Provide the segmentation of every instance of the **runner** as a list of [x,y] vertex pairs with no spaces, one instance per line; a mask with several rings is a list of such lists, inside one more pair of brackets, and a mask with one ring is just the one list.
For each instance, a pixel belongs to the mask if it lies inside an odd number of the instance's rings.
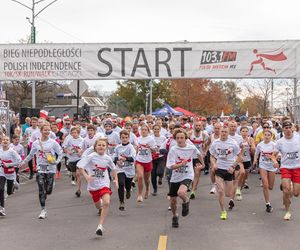
[[290,208],[292,195],[298,197],[300,193],[300,145],[299,136],[294,135],[292,128],[292,123],[288,120],[283,122],[283,132],[284,136],[276,142],[274,152],[272,156],[272,160],[275,168],[279,168],[279,165],[277,161],[277,156],[279,152],[281,155],[281,165],[280,170],[282,182],[283,196],[283,201],[286,211],[283,220],[291,220],[291,215]]
[[[208,135],[203,129],[203,125],[201,121],[195,121],[193,125],[193,130],[190,137],[190,141],[194,144],[201,154],[202,158],[204,158],[206,150],[208,143],[209,136]],[[197,189],[199,183],[202,167],[203,169],[205,165],[204,162],[199,162],[197,155],[193,160],[193,164],[195,175],[194,174],[194,179],[192,185],[192,191],[191,189],[190,199],[195,199],[195,192]]]
[[241,160],[240,148],[236,142],[228,136],[229,132],[228,127],[222,127],[221,132],[220,139],[215,140],[212,144],[210,149],[211,157],[211,165],[215,172],[216,176],[216,181],[219,198],[219,203],[221,210],[220,219],[225,220],[227,219],[227,212],[225,208],[224,201],[225,195],[231,198],[229,202],[229,209],[232,210],[234,206],[234,202],[232,197],[233,189],[234,170]]
[[38,185],[39,191],[39,199],[41,207],[41,212],[38,218],[41,219],[45,219],[47,216],[47,212],[45,203],[48,195],[52,194],[54,178],[56,171],[56,165],[61,161],[62,157],[62,149],[57,142],[49,137],[50,133],[50,123],[45,123],[41,128],[42,135],[40,139],[36,141],[32,144],[32,148],[29,155],[25,158],[21,165],[23,165],[30,160],[36,155],[37,161],[37,173],[36,180]]
[[[240,202],[242,199],[242,191],[240,186],[239,185],[244,179],[245,174],[245,170],[243,165],[241,161],[236,167],[234,170],[234,177],[233,181],[234,185],[232,197],[232,200],[234,200],[235,196]],[[230,138],[236,141],[237,144],[241,147],[242,147],[243,140],[242,136],[241,136],[236,133],[237,129],[237,124],[235,121],[231,121],[228,123],[229,133],[229,138]]]
[[112,170],[111,173],[113,181],[118,190],[118,178],[116,172],[116,168],[113,162],[109,156],[105,153],[107,149],[107,139],[97,139],[95,143],[94,148],[95,152],[85,157],[78,162],[77,166],[87,182],[87,189],[90,193],[97,209],[102,211],[101,212],[98,225],[96,231],[96,235],[103,235],[104,230],[103,225],[109,211],[110,201],[110,195],[113,193],[110,189],[110,181],[108,172],[108,168]]
[[147,199],[149,195],[150,183],[150,175],[153,167],[152,162],[152,157],[151,153],[156,152],[154,139],[149,135],[150,131],[149,127],[145,124],[141,126],[141,137],[137,138],[138,145],[138,149],[135,161],[136,171],[137,171],[138,185],[138,195],[137,199],[138,203],[143,201],[143,197],[142,195],[144,186],[143,181],[145,184],[146,191],[145,189],[145,191],[144,198]]
[[[210,148],[212,143],[216,140],[220,138],[220,135],[221,125],[218,121],[216,124],[215,122],[213,129],[213,133],[210,138],[210,143],[209,148]],[[215,194],[217,191],[215,177],[215,173],[214,169],[213,169],[210,164],[210,177],[212,185],[210,192],[210,194]]]
[[7,183],[7,195],[11,195],[13,192],[14,181],[16,177],[15,168],[15,167],[19,165],[21,161],[21,157],[11,148],[9,147],[10,143],[9,137],[5,136],[4,136],[2,140],[2,147],[0,150],[0,204],[0,216],[6,216],[5,208],[4,203],[5,198],[4,193],[5,184]]
[[108,140],[108,146],[107,153],[111,158],[113,160],[115,148],[117,145],[121,143],[120,138],[118,133],[113,131],[113,124],[111,120],[106,120],[104,123],[105,134],[104,135]]
[[[63,134],[58,128],[58,124],[56,122],[52,122],[54,123],[51,123],[51,129],[54,134],[55,134],[57,143],[58,143],[61,147],[63,138]],[[57,165],[56,179],[60,179],[61,177],[61,163],[60,161]]]
[[158,183],[160,185],[162,185],[162,179],[164,174],[164,170],[165,162],[164,155],[159,153],[160,146],[166,141],[165,137],[160,135],[161,129],[160,125],[155,125],[153,126],[153,130],[154,134],[152,136],[153,140],[154,138],[155,144],[156,152],[152,153],[153,163],[153,168],[151,172],[151,181],[153,189],[153,191],[152,195],[155,196],[157,195],[157,177],[159,178]]
[[[242,149],[242,158],[243,156],[242,163],[243,164],[245,171],[245,175],[240,177],[238,184],[238,189],[241,190],[244,188],[248,189],[249,187],[247,183],[245,182],[247,181],[249,172],[252,166],[251,161],[251,155],[254,155],[255,151],[255,143],[253,138],[249,136],[249,131],[248,127],[241,127],[240,131],[243,141],[241,145]],[[237,199],[242,199],[242,194],[240,191],[240,195],[237,196]]]
[[119,208],[121,211],[125,211],[124,194],[124,189],[126,189],[126,199],[129,199],[131,195],[131,184],[135,174],[134,160],[136,153],[136,151],[133,146],[129,141],[130,133],[126,130],[122,130],[120,133],[121,144],[116,147],[114,155],[114,163],[116,164],[118,176],[118,192],[120,204]]
[[171,197],[171,205],[173,217],[172,218],[172,227],[176,228],[179,226],[178,219],[179,217],[177,213],[177,195],[183,201],[182,206],[182,216],[184,217],[189,214],[189,198],[187,192],[190,185],[194,178],[193,159],[197,156],[200,162],[204,162],[203,161],[201,154],[197,148],[193,145],[187,144],[188,135],[183,129],[179,129],[174,132],[174,138],[176,139],[177,145],[171,148],[168,155],[166,167],[172,170],[172,174],[170,182],[169,196]]
[[[38,118],[36,117],[32,117],[31,120],[31,127],[27,128],[25,131],[23,138],[24,148],[27,149],[27,154],[29,154],[32,146],[32,142],[30,140],[32,133],[39,130],[37,126],[38,126]],[[31,159],[28,163],[28,165],[30,172],[29,179],[32,179],[34,175],[33,166],[33,162]]]
[[[20,143],[20,137],[17,135],[13,135],[12,139],[12,143],[9,146],[20,156],[23,161],[25,157],[25,152],[24,148]],[[14,186],[17,190],[19,187],[19,166],[15,166],[16,176],[15,183],[14,181]]]
[[75,180],[76,178],[77,186],[77,190],[74,194],[78,197],[80,197],[81,193],[81,184],[80,173],[76,166],[81,157],[81,156],[83,152],[83,140],[80,136],[80,129],[77,127],[73,127],[71,130],[71,134],[65,140],[62,147],[63,147],[64,153],[66,153],[68,160],[68,167],[72,174],[72,185],[76,185]]
[[256,167],[257,166],[258,156],[259,158],[259,162],[260,174],[263,186],[263,191],[264,197],[266,204],[266,212],[270,213],[274,210],[273,209],[271,205],[270,200],[269,190],[272,190],[274,186],[276,168],[274,168],[272,160],[272,155],[274,151],[275,147],[275,142],[272,141],[272,132],[270,131],[265,130],[264,133],[264,140],[257,145],[256,151],[255,153],[253,165]]

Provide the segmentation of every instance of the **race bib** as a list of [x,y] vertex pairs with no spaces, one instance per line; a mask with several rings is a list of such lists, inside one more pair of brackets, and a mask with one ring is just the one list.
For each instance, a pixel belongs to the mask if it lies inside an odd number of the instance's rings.
[[48,172],[49,170],[49,165],[39,165],[41,173],[42,172]]

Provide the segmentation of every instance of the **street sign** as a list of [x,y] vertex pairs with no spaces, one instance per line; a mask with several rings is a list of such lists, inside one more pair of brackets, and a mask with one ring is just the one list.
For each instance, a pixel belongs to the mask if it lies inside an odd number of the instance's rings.
[[[79,88],[79,98],[88,88],[88,86],[85,81],[81,80],[80,79]],[[77,80],[73,80],[75,81],[72,81],[70,85],[68,86],[69,88],[76,97],[77,95]]]

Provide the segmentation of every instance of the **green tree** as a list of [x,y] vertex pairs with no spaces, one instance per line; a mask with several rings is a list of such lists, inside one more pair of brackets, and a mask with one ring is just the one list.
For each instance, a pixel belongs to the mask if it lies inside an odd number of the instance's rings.
[[[146,105],[146,94],[150,95],[149,94],[150,90],[150,80],[129,80],[125,81],[121,81],[117,82],[117,89],[111,97],[110,103],[113,104],[116,96],[125,101],[121,104],[125,106],[129,113],[144,113]],[[157,108],[162,106],[163,103],[166,102],[173,105],[173,103],[170,89],[171,83],[166,80],[161,80],[159,81],[152,81],[153,85],[152,90],[152,101],[153,99],[152,109],[153,111]],[[150,103],[148,100],[148,105]]]

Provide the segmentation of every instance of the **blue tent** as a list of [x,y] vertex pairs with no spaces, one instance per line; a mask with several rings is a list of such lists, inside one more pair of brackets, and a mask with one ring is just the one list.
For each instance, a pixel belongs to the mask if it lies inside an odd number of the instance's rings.
[[159,116],[166,116],[171,115],[180,116],[184,114],[181,112],[179,112],[174,109],[169,105],[165,103],[163,107],[160,109],[156,109],[152,114],[152,115]]

